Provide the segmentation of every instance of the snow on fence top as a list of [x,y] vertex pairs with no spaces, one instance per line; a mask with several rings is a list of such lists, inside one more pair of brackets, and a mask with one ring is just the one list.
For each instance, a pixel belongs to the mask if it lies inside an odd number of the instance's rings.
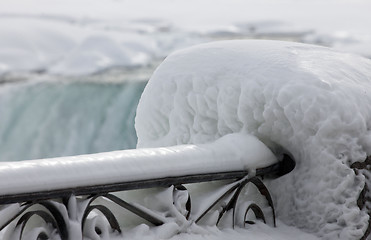
[[264,168],[277,162],[276,158],[268,148],[253,135],[231,134],[212,143],[195,145],[187,145],[159,148],[138,149],[77,156],[14,162],[0,162],[0,195],[6,195],[63,189],[119,183],[148,180],[169,177],[175,177],[200,174],[240,171],[253,172],[257,168]]
[[138,138],[138,147],[155,147],[182,144],[196,144],[209,142],[231,133],[253,134],[273,149],[281,146],[292,153],[297,162],[296,168],[288,175],[272,182],[270,187],[277,202],[278,218],[289,224],[295,225],[317,234],[325,239],[359,239],[366,233],[369,223],[369,216],[361,195],[366,183],[370,186],[370,178],[366,178],[367,172],[353,169],[357,161],[362,163],[371,152],[371,61],[358,56],[334,51],[328,48],[287,42],[256,40],[239,40],[205,44],[179,51],[169,56],[158,68],[150,80],[142,96],[137,110],[136,127]]

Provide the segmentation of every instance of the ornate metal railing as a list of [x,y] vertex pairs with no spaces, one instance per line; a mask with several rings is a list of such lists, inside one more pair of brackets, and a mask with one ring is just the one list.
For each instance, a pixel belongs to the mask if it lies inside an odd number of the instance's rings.
[[[58,235],[62,240],[69,239],[74,240],[81,239],[88,234],[102,235],[111,232],[122,233],[122,227],[117,219],[117,208],[122,208],[138,216],[147,222],[156,226],[161,225],[169,221],[175,221],[181,224],[201,223],[205,218],[215,217],[214,221],[217,225],[221,223],[225,215],[232,215],[231,226],[253,224],[256,219],[275,226],[276,222],[274,205],[270,193],[261,179],[281,176],[292,170],[294,166],[294,161],[288,155],[284,155],[283,159],[277,163],[266,167],[257,169],[253,176],[248,170],[199,174],[192,174],[134,181],[117,182],[113,184],[102,184],[69,188],[55,189],[0,195],[0,230],[3,234],[3,239],[48,239],[52,236]],[[157,209],[151,209],[143,205],[128,202],[119,194],[124,191],[151,188],[164,189],[172,192],[174,213],[167,216]],[[225,185],[210,198],[208,203],[194,212],[192,208],[191,194],[184,185],[194,183],[206,182],[220,181]],[[262,197],[261,202],[247,201],[239,201],[242,192],[249,184],[254,186]],[[110,230],[96,223],[89,222],[89,216],[95,213],[105,218]],[[216,217],[210,213],[217,213]]]

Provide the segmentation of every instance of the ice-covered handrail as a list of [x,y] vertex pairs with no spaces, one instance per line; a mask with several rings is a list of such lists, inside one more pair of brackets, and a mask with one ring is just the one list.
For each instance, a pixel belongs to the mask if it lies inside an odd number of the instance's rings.
[[212,143],[197,145],[183,145],[170,147],[137,149],[68,157],[12,162],[0,162],[0,200],[6,196],[24,193],[39,193],[45,191],[67,189],[71,192],[76,188],[122,183],[173,177],[226,172],[234,172],[238,171],[253,172],[258,168],[264,168],[277,162],[276,158],[270,150],[254,136],[239,134],[230,134]]

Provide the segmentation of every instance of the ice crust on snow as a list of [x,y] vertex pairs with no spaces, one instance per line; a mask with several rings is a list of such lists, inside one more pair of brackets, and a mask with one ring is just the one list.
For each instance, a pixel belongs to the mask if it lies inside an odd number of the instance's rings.
[[368,59],[323,47],[287,42],[256,40],[237,40],[204,44],[178,51],[166,58],[154,73],[144,91],[137,109],[136,126],[138,137],[138,147],[158,147],[182,144],[197,144],[210,142],[230,133],[253,134],[275,151],[285,149],[293,155],[297,162],[297,166],[289,175],[270,182],[270,189],[273,193],[279,218],[285,222],[315,233],[324,239],[360,239],[367,229],[369,218],[365,208],[361,209],[357,206],[357,200],[368,179],[362,174],[357,174],[349,166],[355,162],[363,162],[371,151],[371,63]]
[[0,194],[3,195],[51,190],[87,186],[161,178],[191,175],[196,174],[213,173],[233,171],[247,171],[253,173],[255,169],[269,166],[277,162],[275,155],[260,141],[255,136],[235,133],[237,134],[230,134],[211,143],[195,145],[187,145],[159,148],[151,148],[135,150],[128,150],[86,155],[14,162],[0,162]]

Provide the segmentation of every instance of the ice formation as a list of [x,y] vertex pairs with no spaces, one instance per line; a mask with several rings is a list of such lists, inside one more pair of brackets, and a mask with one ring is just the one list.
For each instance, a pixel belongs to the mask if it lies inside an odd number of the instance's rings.
[[47,76],[43,79],[33,79],[29,82],[22,82],[15,84],[3,84],[0,88],[0,161],[13,161],[85,154],[135,148],[137,137],[133,126],[137,103],[146,84],[146,81],[124,81],[115,83],[103,82],[99,78],[100,82],[84,81],[72,81],[56,79]]
[[324,239],[361,239],[365,234],[369,224],[368,209],[362,201],[361,192],[369,182],[366,171],[351,169],[359,162],[363,162],[371,153],[371,63],[368,59],[322,47],[288,42],[256,40],[235,40],[200,45],[176,52],[168,57],[154,73],[142,95],[137,111],[136,126],[138,137],[138,147],[156,147],[183,144],[196,144],[209,142],[231,133],[253,134],[275,151],[283,149],[292,153],[297,162],[296,168],[289,175],[270,182],[270,188],[276,200],[278,218],[287,223],[315,233]]

